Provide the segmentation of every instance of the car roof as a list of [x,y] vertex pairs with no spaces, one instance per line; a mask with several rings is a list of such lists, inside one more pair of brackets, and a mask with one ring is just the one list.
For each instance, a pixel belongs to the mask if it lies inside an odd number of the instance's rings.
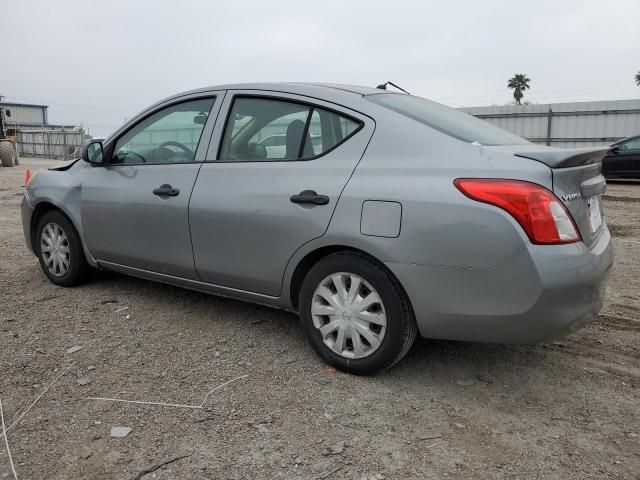
[[215,90],[255,90],[284,92],[311,96],[326,97],[342,97],[346,96],[360,97],[381,94],[397,94],[397,92],[390,91],[364,86],[328,83],[302,82],[257,82],[255,83],[243,83],[216,85],[192,90],[175,95],[170,98],[191,94],[195,94]]
[[[370,114],[370,110],[378,108],[373,102],[362,102],[363,97],[382,94],[397,95],[405,95],[399,93],[370,87],[327,83],[301,82],[257,82],[255,83],[242,83],[215,85],[177,93],[161,100],[149,106],[135,115],[132,120],[139,118],[163,104],[170,102],[182,100],[185,96],[204,95],[217,91],[228,90],[242,91],[243,90],[293,94],[317,99],[345,107],[366,115]],[[131,122],[129,122],[114,132],[109,138],[114,137]]]
[[372,95],[384,93],[397,93],[395,92],[388,92],[385,90],[372,87],[345,84],[323,83],[299,83],[302,85],[307,85],[334,89],[348,92],[364,96],[368,95]]

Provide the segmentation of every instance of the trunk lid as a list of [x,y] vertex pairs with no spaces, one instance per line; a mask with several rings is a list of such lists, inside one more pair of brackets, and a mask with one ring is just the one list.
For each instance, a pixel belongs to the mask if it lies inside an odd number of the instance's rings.
[[531,144],[496,148],[502,151],[508,151],[518,157],[534,160],[545,164],[551,168],[552,173],[553,191],[571,214],[585,244],[590,247],[597,241],[603,230],[603,214],[600,196],[604,193],[606,186],[605,178],[601,175],[602,160],[608,152],[609,147],[602,147],[571,149],[564,149]]

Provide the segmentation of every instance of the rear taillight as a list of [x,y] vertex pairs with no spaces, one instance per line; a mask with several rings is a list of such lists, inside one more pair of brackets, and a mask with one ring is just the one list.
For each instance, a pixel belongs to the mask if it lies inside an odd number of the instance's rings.
[[454,185],[464,194],[471,199],[496,206],[506,211],[515,218],[525,231],[533,244],[564,244],[578,242],[581,238],[570,214],[557,197],[549,190],[534,183],[517,180],[463,178],[454,180]]

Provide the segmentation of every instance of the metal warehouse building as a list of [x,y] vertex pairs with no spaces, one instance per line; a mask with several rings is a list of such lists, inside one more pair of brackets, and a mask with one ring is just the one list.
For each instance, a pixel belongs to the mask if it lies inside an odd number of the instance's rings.
[[48,105],[46,105],[1,102],[0,106],[4,109],[5,115],[5,122],[8,128],[45,128],[54,129],[65,128],[69,129],[76,128],[72,125],[48,124]]
[[19,156],[41,156],[51,158],[72,158],[78,155],[84,139],[84,131],[72,125],[48,124],[48,105],[1,102],[0,107],[4,112],[4,120],[8,135],[15,137]]
[[5,120],[8,126],[18,126],[33,127],[40,126],[47,123],[47,118],[48,106],[42,105],[33,105],[17,103],[6,103],[2,102],[0,105],[5,111]]
[[531,142],[561,147],[583,147],[607,145],[622,138],[640,134],[640,99],[621,100],[525,105],[494,106],[462,108],[461,110],[526,138]]

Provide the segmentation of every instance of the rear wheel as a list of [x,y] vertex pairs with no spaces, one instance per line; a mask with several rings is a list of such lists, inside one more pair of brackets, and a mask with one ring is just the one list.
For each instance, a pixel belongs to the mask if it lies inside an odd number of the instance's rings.
[[35,248],[43,271],[50,281],[58,286],[70,287],[81,283],[85,281],[90,271],[90,267],[86,261],[79,236],[72,224],[63,214],[57,211],[51,211],[44,214],[38,223],[36,234]]
[[14,167],[14,151],[13,147],[12,142],[8,141],[0,141],[0,162],[3,167]]
[[300,315],[304,332],[311,345],[327,363],[341,370],[355,374],[372,374],[390,367],[402,359],[414,343],[417,331],[415,319],[407,297],[397,280],[383,266],[364,255],[352,252],[344,252],[331,255],[321,260],[312,268],[304,279],[300,294]]

